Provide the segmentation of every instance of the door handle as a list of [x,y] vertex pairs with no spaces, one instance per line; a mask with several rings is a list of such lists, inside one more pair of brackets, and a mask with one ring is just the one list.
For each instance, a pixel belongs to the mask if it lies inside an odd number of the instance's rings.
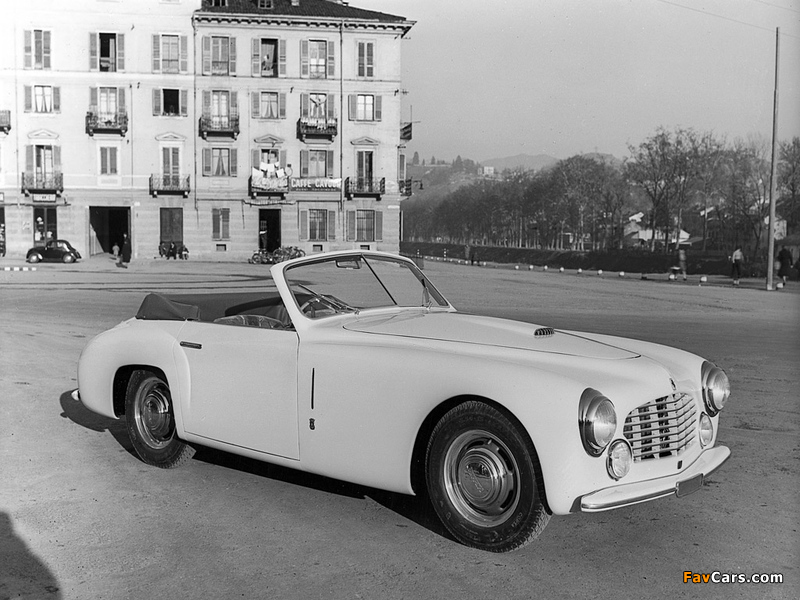
[[180,346],[188,348],[195,349],[199,350],[202,349],[202,344],[192,342],[184,341],[180,341]]

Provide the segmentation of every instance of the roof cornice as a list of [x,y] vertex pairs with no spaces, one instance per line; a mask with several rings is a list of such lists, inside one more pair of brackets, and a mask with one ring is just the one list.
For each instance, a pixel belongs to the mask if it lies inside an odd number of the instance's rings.
[[195,24],[212,25],[241,25],[255,27],[271,26],[276,27],[295,27],[338,29],[342,27],[349,30],[379,30],[399,32],[403,37],[415,25],[415,21],[384,21],[367,19],[317,17],[297,17],[289,16],[223,13],[209,13],[195,12],[192,19]]

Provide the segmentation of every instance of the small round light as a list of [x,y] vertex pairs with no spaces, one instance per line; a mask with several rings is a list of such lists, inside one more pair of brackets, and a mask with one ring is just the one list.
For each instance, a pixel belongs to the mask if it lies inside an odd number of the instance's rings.
[[706,361],[702,367],[702,389],[704,402],[707,410],[710,416],[715,416],[724,406],[727,401],[730,394],[730,384],[727,376],[723,370]]
[[614,441],[609,447],[607,463],[607,470],[610,477],[616,480],[620,479],[627,475],[630,470],[633,460],[631,448],[627,441],[619,439]]
[[587,388],[582,395],[579,405],[579,427],[584,448],[592,456],[599,456],[615,435],[617,427],[617,420],[615,408],[610,400],[595,390]]
[[705,413],[701,413],[699,424],[700,425],[699,432],[700,442],[702,447],[706,447],[712,442],[714,433],[713,430],[713,425],[710,417]]

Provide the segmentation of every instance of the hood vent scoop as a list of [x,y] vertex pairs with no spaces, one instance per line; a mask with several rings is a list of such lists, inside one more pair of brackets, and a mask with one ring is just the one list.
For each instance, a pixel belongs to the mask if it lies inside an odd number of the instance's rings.
[[554,336],[555,330],[550,327],[542,327],[535,330],[534,335],[537,338]]

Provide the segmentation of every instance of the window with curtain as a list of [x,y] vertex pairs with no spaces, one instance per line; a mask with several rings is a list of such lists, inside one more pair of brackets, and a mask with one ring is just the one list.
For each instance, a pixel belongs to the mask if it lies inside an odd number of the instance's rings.
[[53,112],[52,86],[34,86],[34,111],[40,113],[48,113]]
[[180,51],[179,36],[175,35],[161,35],[161,69],[163,73],[179,73],[180,61]]
[[216,177],[226,177],[230,176],[230,149],[226,148],[212,148],[212,175]]
[[118,175],[118,147],[100,147],[100,171],[101,175]]
[[309,62],[309,76],[313,78],[325,78],[327,73],[327,41],[311,40],[308,43],[309,52],[308,56]]
[[217,75],[229,75],[230,43],[228,37],[212,36],[211,41],[211,62],[212,74]]
[[308,150],[308,178],[320,178],[328,176],[327,169],[327,162],[328,152],[325,150]]
[[359,94],[357,97],[356,116],[356,120],[374,121],[374,95],[369,95]]
[[325,119],[327,115],[327,94],[317,93],[309,93],[309,118],[316,119]]
[[375,241],[375,211],[371,210],[356,210],[356,241],[361,241],[370,242]]
[[309,241],[327,241],[328,216],[328,211],[324,209],[312,209],[308,211]]
[[270,119],[279,119],[279,101],[277,92],[261,92],[260,99],[260,117]]
[[212,210],[212,240],[226,240],[230,239],[229,227],[230,219],[230,209],[226,208],[216,208]]

